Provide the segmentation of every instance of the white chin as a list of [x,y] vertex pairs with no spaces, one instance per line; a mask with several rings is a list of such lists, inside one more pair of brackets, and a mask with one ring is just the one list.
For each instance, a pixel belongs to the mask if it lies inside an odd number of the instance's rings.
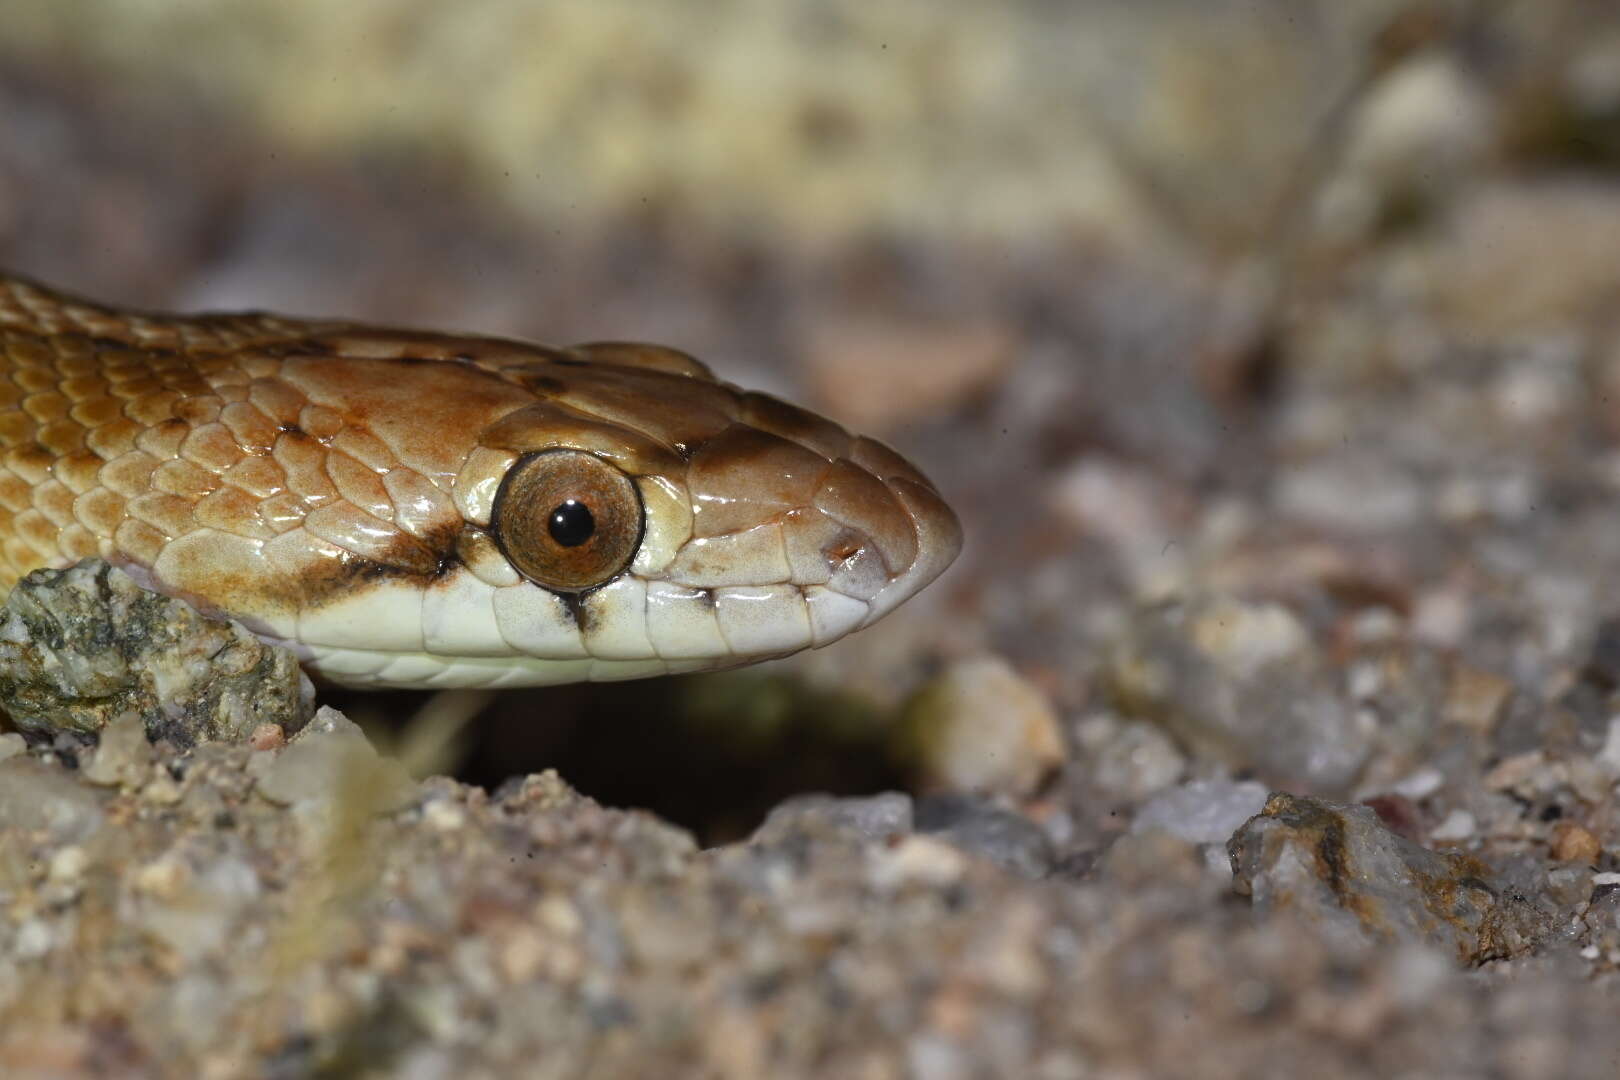
[[296,651],[308,672],[340,686],[370,689],[498,688],[552,685],[584,681],[615,681],[726,668],[773,657],[730,657],[680,660],[646,659],[605,660],[601,659],[548,660],[530,657],[470,657],[438,656],[422,653],[383,653],[309,646],[277,641]]

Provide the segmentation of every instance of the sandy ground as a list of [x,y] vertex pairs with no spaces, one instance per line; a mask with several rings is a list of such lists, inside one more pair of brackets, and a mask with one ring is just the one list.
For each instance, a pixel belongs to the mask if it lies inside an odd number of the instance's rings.
[[[411,4],[70,5],[13,0],[0,56],[0,263],[109,300],[182,308],[259,306],[570,340],[637,336],[687,347],[731,379],[793,397],[889,440],[923,466],[963,514],[969,546],[947,578],[857,640],[749,673],[498,696],[425,764],[456,779],[301,788],[275,778],[288,753],[371,776],[367,745],[336,720],[288,747],[155,748],[15,747],[0,769],[0,1056],[8,1075],[795,1076],[1608,1076],[1620,1060],[1611,985],[1620,962],[1616,574],[1620,572],[1620,17],[1598,2],[913,4],[643,5]],[[424,698],[320,693],[385,748],[409,747]]]

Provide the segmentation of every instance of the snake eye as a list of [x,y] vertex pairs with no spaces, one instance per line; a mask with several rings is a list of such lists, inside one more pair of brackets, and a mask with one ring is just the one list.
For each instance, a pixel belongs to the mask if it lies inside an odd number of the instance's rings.
[[561,592],[578,592],[601,585],[621,572],[630,563],[640,542],[643,528],[642,504],[635,485],[625,473],[594,454],[572,450],[552,450],[526,455],[509,469],[495,498],[491,528],[504,555],[521,574],[541,586]]

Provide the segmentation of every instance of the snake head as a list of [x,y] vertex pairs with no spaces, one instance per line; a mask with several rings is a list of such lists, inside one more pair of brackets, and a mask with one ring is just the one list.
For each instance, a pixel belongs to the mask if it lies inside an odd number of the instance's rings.
[[323,342],[344,364],[287,364],[286,381],[386,446],[398,464],[382,478],[397,490],[395,526],[408,534],[409,560],[375,549],[372,562],[403,564],[399,573],[344,574],[342,590],[300,599],[296,634],[281,634],[315,670],[339,682],[369,685],[516,685],[612,679],[730,667],[830,643],[882,617],[941,573],[960,550],[960,524],[929,481],[894,451],[798,407],[716,380],[703,364],[676,350],[615,342],[556,349],[497,340],[350,334]]

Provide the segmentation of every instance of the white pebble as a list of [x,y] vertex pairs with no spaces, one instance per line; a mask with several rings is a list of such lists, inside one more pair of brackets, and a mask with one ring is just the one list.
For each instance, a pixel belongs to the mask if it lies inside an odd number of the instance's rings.
[[1436,841],[1461,841],[1473,836],[1476,830],[1476,820],[1470,812],[1460,809],[1453,809],[1443,821],[1430,832],[1430,839]]

